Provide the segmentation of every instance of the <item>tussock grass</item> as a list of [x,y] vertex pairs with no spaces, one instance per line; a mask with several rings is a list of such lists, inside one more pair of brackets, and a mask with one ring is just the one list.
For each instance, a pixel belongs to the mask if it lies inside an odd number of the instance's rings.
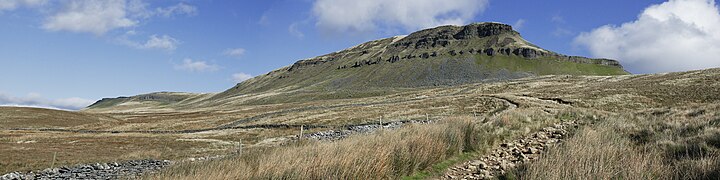
[[243,151],[242,155],[208,162],[179,164],[158,174],[145,178],[150,179],[398,179],[402,178],[417,179],[435,176],[454,164],[482,154],[505,139],[516,137],[557,122],[564,118],[571,119],[587,118],[588,112],[567,111],[559,115],[549,114],[537,108],[519,108],[504,112],[496,116],[476,118],[472,117],[450,117],[433,124],[415,124],[394,130],[352,136],[346,139],[330,142],[303,141],[279,147],[257,148],[250,148]]
[[553,149],[539,160],[519,170],[523,179],[717,179],[720,175],[720,125],[716,122],[720,117],[720,113],[711,114],[707,112],[718,112],[720,106],[715,105],[708,107],[690,107],[656,110],[652,110],[647,112],[625,113],[618,115],[602,123],[584,129],[560,146]]
[[380,132],[375,134],[355,136],[342,140],[328,143],[307,141],[288,146],[273,148],[248,150],[240,156],[216,161],[191,164],[181,164],[159,174],[147,178],[152,179],[393,179],[431,168],[435,165],[455,155],[480,149],[495,143],[496,137],[487,134],[488,130],[480,128],[469,118],[449,118],[437,124],[427,125],[412,125],[397,130]]
[[567,141],[559,147],[551,150],[537,161],[530,164],[524,171],[521,176],[525,179],[659,179],[666,177],[669,167],[663,164],[662,154],[658,151],[653,149],[646,149],[635,147],[629,139],[615,132],[609,123],[602,123],[599,127],[585,128],[581,130],[572,138]]

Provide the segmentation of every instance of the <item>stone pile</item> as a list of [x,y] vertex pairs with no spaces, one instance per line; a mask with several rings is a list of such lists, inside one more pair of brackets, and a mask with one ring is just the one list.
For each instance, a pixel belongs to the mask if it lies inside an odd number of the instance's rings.
[[363,133],[371,133],[376,131],[380,129],[396,129],[401,127],[406,124],[428,124],[433,122],[431,121],[424,121],[426,120],[420,121],[412,120],[410,121],[399,121],[384,123],[382,125],[378,124],[370,124],[362,125],[350,126],[346,128],[338,130],[331,130],[312,133],[303,135],[303,138],[318,140],[325,140],[332,141],[342,139],[347,137],[352,134]]
[[155,160],[147,159],[145,160],[137,160],[122,162],[86,164],[69,167],[50,168],[40,171],[23,173],[21,172],[16,172],[10,173],[0,176],[0,180],[16,180],[53,179],[118,179],[123,178],[134,179],[145,173],[156,172],[165,167],[169,166],[172,162],[165,160]]
[[487,155],[475,160],[463,163],[463,164],[450,168],[443,178],[446,179],[492,179],[502,175],[520,165],[531,161],[540,157],[542,152],[549,147],[559,143],[561,139],[566,138],[569,134],[568,130],[576,129],[579,125],[574,121],[569,121],[556,124],[552,126],[544,128],[540,131],[532,134],[523,138],[500,144],[500,146],[493,150]]

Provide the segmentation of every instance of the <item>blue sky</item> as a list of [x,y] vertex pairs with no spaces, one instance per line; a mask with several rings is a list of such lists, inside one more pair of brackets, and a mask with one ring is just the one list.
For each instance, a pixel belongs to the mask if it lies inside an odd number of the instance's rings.
[[[529,41],[547,49],[565,54],[619,59],[632,73],[652,73],[718,67],[718,61],[707,57],[720,54],[720,18],[715,1],[709,0],[614,0],[592,1],[562,0],[545,1],[523,0],[401,0],[394,1],[376,0],[273,0],[251,1],[187,0],[0,0],[0,104],[49,107],[65,109],[78,109],[100,98],[132,95],[161,91],[204,92],[220,92],[245,79],[291,64],[300,59],[312,57],[343,49],[369,40],[405,34],[424,28],[447,24],[464,24],[473,22],[494,21],[513,25]],[[671,47],[678,44],[685,48]]]

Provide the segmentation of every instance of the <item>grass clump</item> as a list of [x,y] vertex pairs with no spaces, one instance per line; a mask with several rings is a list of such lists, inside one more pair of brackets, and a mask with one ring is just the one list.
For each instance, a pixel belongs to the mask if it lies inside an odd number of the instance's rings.
[[720,175],[720,125],[714,122],[719,116],[715,114],[696,112],[716,112],[720,107],[716,105],[704,108],[675,109],[663,114],[624,113],[616,116],[610,120],[584,129],[574,137],[570,139],[557,148],[551,150],[539,160],[521,169],[522,179],[717,179]]
[[657,151],[644,149],[635,147],[629,139],[617,133],[611,128],[609,123],[602,123],[599,127],[582,129],[572,138],[567,141],[559,147],[551,150],[537,161],[525,167],[522,173],[523,179],[657,179],[665,177],[668,167],[663,165],[661,153]]

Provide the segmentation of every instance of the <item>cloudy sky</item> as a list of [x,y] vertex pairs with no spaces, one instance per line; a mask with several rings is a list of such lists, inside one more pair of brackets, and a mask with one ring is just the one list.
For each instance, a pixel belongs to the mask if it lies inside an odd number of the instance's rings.
[[159,91],[218,92],[232,87],[235,83],[303,59],[343,49],[369,40],[405,34],[421,29],[440,25],[490,21],[511,24],[528,40],[544,48],[565,54],[618,59],[632,73],[671,72],[720,66],[720,18],[715,0],[614,0],[592,1],[562,0],[545,1],[525,0],[276,0],[250,1],[170,0],[0,0],[0,105],[48,107],[63,109],[79,109],[102,97],[126,96]]

